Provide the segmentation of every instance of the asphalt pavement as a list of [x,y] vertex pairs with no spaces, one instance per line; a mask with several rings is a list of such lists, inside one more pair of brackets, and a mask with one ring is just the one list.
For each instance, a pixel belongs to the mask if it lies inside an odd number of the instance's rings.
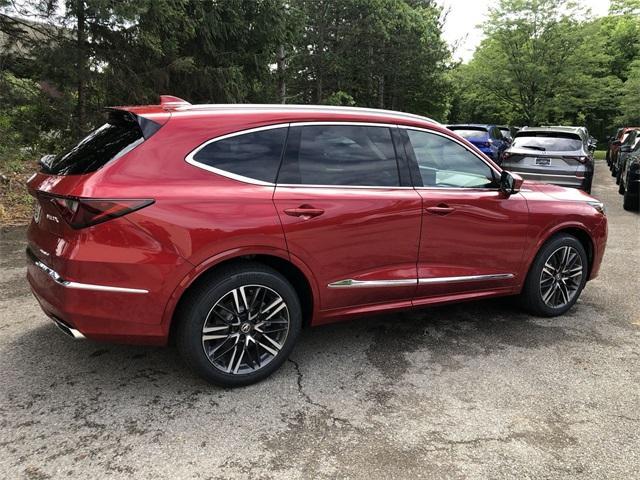
[[640,214],[625,212],[614,182],[603,163],[598,161],[594,195],[606,203],[609,217],[609,243],[599,278],[589,283],[575,308],[562,318],[548,319],[529,317],[508,299],[476,302],[354,321],[305,331],[290,360],[266,382],[231,391],[207,385],[183,366],[174,348],[137,347],[74,341],[60,333],[41,312],[25,281],[24,228],[2,230],[0,240],[0,479],[88,478],[187,479],[449,478],[453,479],[524,478],[639,478],[640,466]]

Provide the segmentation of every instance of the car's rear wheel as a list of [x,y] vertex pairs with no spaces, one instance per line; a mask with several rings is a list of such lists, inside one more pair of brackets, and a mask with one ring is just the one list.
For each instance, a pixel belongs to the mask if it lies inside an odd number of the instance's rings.
[[561,234],[549,240],[539,251],[530,269],[521,295],[525,306],[530,312],[536,315],[551,317],[563,314],[575,304],[586,282],[588,269],[588,259],[584,248],[578,239],[568,234]]
[[227,387],[248,385],[264,379],[276,370],[289,356],[301,329],[301,307],[294,288],[280,273],[262,264],[247,263],[221,269],[203,280],[187,294],[178,311],[177,346],[186,363],[195,371],[211,383]]
[[628,189],[624,192],[623,203],[623,208],[628,211],[636,211],[640,210],[640,194],[632,194]]

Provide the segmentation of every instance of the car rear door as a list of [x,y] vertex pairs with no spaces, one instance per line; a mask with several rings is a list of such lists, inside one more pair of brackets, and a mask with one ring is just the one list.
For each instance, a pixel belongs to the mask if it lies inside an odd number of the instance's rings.
[[290,254],[302,262],[313,272],[320,294],[319,309],[339,311],[362,305],[395,303],[399,306],[409,306],[416,289],[416,266],[421,224],[421,197],[411,186],[406,169],[399,167],[393,140],[398,128],[390,124],[325,123],[291,124],[284,157],[274,195],[274,202],[281,220]]
[[423,200],[423,223],[418,260],[418,288],[414,304],[429,303],[432,299],[491,290],[508,290],[522,282],[521,274],[524,248],[528,229],[528,210],[526,201],[519,193],[508,197],[497,189],[498,172],[463,144],[442,133],[420,129],[408,128],[401,131],[406,137],[406,148],[418,192]]

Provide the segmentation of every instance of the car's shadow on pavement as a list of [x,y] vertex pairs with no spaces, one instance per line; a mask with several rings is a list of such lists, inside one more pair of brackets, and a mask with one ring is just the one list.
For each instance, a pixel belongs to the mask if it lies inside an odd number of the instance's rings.
[[[418,351],[428,354],[429,361],[448,369],[459,367],[461,357],[473,358],[498,352],[511,346],[526,349],[543,347],[566,341],[580,340],[573,329],[565,328],[579,312],[555,319],[541,319],[528,316],[508,298],[475,302],[367,318],[304,330],[291,357],[305,370],[321,376],[324,370],[329,378],[337,366],[348,364],[355,351],[365,352],[367,361],[385,377],[397,379],[411,366],[405,355]],[[91,341],[75,341],[63,335],[52,323],[27,330],[15,340],[6,369],[34,387],[46,390],[62,383],[81,385],[108,390],[136,389],[143,385],[157,387],[165,394],[174,391],[213,389],[185,367],[174,347],[162,348],[98,343]],[[276,375],[296,375],[291,369],[282,369]]]

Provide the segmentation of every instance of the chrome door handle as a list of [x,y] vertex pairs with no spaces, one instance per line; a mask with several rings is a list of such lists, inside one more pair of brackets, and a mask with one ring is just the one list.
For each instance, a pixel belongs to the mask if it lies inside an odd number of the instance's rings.
[[307,205],[303,205],[297,208],[289,208],[284,210],[284,213],[290,216],[305,218],[311,218],[319,216],[324,213],[324,209],[316,208]]
[[452,213],[455,209],[446,205],[437,205],[439,206],[434,206],[425,208],[426,211],[431,214],[443,216]]

